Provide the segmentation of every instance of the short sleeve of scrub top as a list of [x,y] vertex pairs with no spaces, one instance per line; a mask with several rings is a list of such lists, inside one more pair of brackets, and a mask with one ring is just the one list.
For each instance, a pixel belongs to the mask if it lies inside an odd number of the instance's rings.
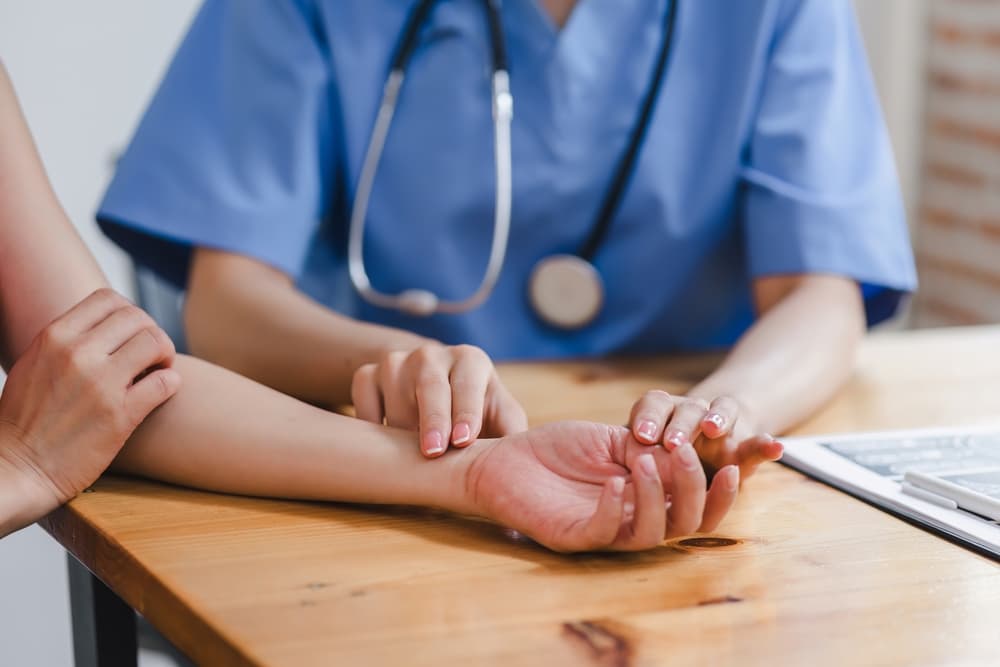
[[[805,273],[825,273],[851,276],[863,284],[870,323],[883,320],[894,312],[903,289],[916,286],[911,249],[906,242],[905,215],[897,183],[892,151],[853,17],[838,1],[786,2],[778,20],[763,90],[742,173],[747,186],[744,214],[750,271],[753,276]],[[884,288],[887,276],[896,277],[891,289]]]
[[[605,281],[606,303],[596,322],[576,333],[552,330],[530,312],[525,285],[535,262],[556,252],[573,252],[584,243],[647,86],[669,0],[580,0],[565,27],[556,29],[535,0],[504,0],[503,13],[515,107],[512,131],[514,184],[511,241],[501,279],[486,304],[467,314],[417,318],[367,305],[352,290],[345,271],[346,211],[372,126],[392,51],[412,2],[397,0],[283,2],[207,0],[185,39],[123,158],[97,216],[104,231],[143,264],[183,287],[193,245],[250,255],[285,272],[312,298],[349,316],[411,330],[444,342],[477,344],[499,360],[715,348],[732,344],[753,321],[752,279],[763,276],[822,272],[850,277],[863,287],[870,324],[888,317],[916,282],[908,234],[890,147],[850,0],[682,0],[665,79],[636,167],[609,233],[592,260]],[[366,229],[365,260],[373,284],[387,292],[421,287],[448,299],[465,297],[481,280],[492,231],[493,201],[488,41],[481,3],[440,0],[419,40],[375,183]]]

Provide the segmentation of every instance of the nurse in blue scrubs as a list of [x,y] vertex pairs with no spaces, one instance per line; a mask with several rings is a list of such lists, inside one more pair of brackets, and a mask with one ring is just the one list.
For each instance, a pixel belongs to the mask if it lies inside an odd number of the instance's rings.
[[744,475],[781,450],[765,433],[782,431],[812,413],[846,380],[864,327],[889,317],[916,279],[890,146],[849,0],[438,0],[207,1],[188,33],[122,161],[98,214],[104,230],[137,260],[186,290],[186,330],[192,351],[300,398],[328,407],[353,400],[360,418],[420,430],[421,447],[430,457],[483,436],[525,428],[524,412],[497,377],[492,361],[730,350],[720,367],[682,397],[654,391],[638,399],[629,421],[641,443],[696,447],[711,468],[738,461]]

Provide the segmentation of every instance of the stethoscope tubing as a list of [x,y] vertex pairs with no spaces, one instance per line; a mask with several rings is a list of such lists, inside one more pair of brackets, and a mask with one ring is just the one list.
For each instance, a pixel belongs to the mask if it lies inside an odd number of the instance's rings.
[[[493,65],[492,86],[492,109],[494,133],[495,196],[493,237],[488,261],[480,284],[470,296],[461,300],[443,300],[428,290],[412,289],[393,295],[373,288],[364,263],[364,234],[369,203],[378,168],[396,109],[409,62],[416,48],[420,28],[438,0],[421,0],[409,16],[402,36],[392,57],[390,72],[384,85],[382,99],[359,177],[349,221],[348,268],[352,283],[362,298],[373,305],[402,311],[412,315],[453,314],[467,312],[481,305],[493,291],[503,268],[510,235],[512,211],[512,162],[511,131],[513,105],[500,12],[501,0],[482,0],[487,19]],[[590,233],[574,257],[591,266],[594,256],[606,237],[630,181],[659,96],[672,48],[680,0],[667,0],[669,7],[665,16],[663,37],[651,79],[624,152],[618,162],[608,190],[603,198]],[[602,291],[599,274],[595,272],[598,291]]]
[[424,0],[413,12],[408,20],[407,28],[392,61],[392,68],[383,88],[383,95],[359,177],[349,223],[348,256],[348,271],[355,288],[366,301],[380,307],[397,309],[413,315],[427,316],[435,313],[456,314],[470,311],[481,305],[493,291],[504,265],[509,238],[512,213],[512,164],[511,127],[513,116],[513,104],[500,16],[499,0],[484,0],[487,13],[493,63],[492,88],[492,110],[494,134],[495,196],[493,237],[488,261],[482,280],[471,296],[461,300],[443,300],[427,290],[408,290],[396,295],[384,293],[373,287],[365,267],[363,252],[365,230],[368,208],[378,168],[406,76],[405,71],[416,45],[416,34],[436,0]]

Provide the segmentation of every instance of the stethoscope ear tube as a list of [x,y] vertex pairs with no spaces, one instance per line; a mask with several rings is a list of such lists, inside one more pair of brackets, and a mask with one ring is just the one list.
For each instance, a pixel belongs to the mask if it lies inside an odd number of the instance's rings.
[[[500,12],[501,0],[484,0],[493,62],[492,91],[492,112],[494,123],[495,203],[494,230],[489,259],[481,282],[471,296],[461,301],[444,301],[430,291],[414,289],[393,295],[380,292],[372,286],[365,268],[363,253],[364,230],[373,185],[410,60],[416,47],[420,29],[437,0],[422,0],[410,14],[392,59],[392,64],[360,174],[350,218],[348,253],[349,274],[356,290],[368,303],[421,316],[437,313],[456,314],[474,309],[486,300],[498,281],[504,262],[510,233],[512,206],[511,128],[513,107]],[[669,7],[665,20],[664,33],[650,83],[625,150],[620,159],[587,239],[576,255],[558,255],[541,259],[529,279],[529,299],[539,317],[550,325],[565,329],[575,329],[588,325],[600,312],[604,298],[604,288],[600,275],[591,262],[606,235],[617,212],[634,169],[661,89],[671,50],[680,0],[667,0]]]
[[417,35],[435,0],[423,0],[412,12],[392,60],[393,66],[383,88],[382,99],[359,177],[349,223],[348,256],[349,275],[356,290],[368,302],[381,307],[397,309],[415,316],[428,316],[436,313],[455,314],[469,311],[481,305],[494,289],[504,263],[509,237],[512,209],[512,171],[511,126],[513,114],[513,99],[510,90],[498,0],[484,0],[487,11],[494,69],[492,80],[492,112],[494,124],[495,203],[494,231],[489,260],[482,280],[472,296],[460,301],[444,301],[428,290],[412,289],[395,295],[383,293],[372,286],[364,264],[364,233],[369,203],[378,168],[404,81],[406,68],[416,44]]

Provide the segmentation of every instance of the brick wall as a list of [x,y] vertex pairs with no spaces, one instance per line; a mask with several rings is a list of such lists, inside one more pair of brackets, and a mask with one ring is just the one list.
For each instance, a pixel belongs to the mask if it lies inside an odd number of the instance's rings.
[[923,326],[1000,322],[1000,0],[932,0],[930,16],[930,40],[923,181],[915,243],[921,283],[914,310],[916,324]]

